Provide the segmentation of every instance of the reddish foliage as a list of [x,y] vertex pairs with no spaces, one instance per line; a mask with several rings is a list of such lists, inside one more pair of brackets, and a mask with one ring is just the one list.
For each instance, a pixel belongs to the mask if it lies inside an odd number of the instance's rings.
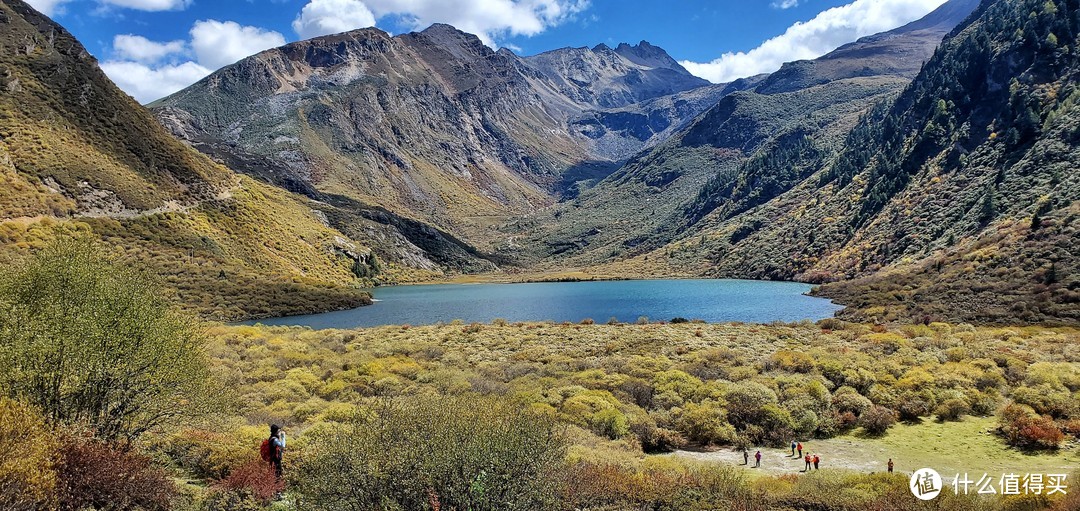
[[1057,449],[1064,440],[1064,433],[1050,417],[1035,414],[1028,408],[1021,405],[1012,404],[1006,407],[1001,414],[1000,423],[1000,429],[1007,443],[1017,447],[1033,449]]
[[57,487],[61,509],[126,509],[167,510],[176,491],[175,486],[164,471],[154,466],[148,457],[122,449],[118,446],[91,439],[67,438],[60,447],[60,461],[57,466],[58,483]]
[[228,476],[219,483],[222,487],[235,492],[248,493],[257,500],[263,503],[268,503],[284,490],[284,482],[276,477],[271,465],[257,458],[232,470]]
[[838,415],[838,426],[841,430],[845,430],[854,427],[857,423],[858,419],[854,413],[850,411],[844,411]]
[[1060,426],[1061,430],[1065,433],[1078,437],[1080,437],[1080,419],[1071,419],[1067,420],[1061,421]]

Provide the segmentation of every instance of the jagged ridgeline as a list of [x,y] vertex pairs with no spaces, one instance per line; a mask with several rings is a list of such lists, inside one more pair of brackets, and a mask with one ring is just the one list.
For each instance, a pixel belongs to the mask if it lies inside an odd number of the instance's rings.
[[149,113],[111,83],[88,52],[70,33],[19,0],[0,1],[0,264],[9,265],[64,232],[91,236],[101,241],[114,256],[143,265],[162,278],[169,293],[186,306],[213,318],[278,315],[360,305],[370,298],[359,290],[355,268],[371,262],[369,249],[323,224],[311,203],[283,191],[237,175],[167,134]]
[[[238,170],[335,205],[345,219],[354,218],[356,207],[371,207],[432,226],[465,243],[484,259],[501,262],[516,256],[513,238],[494,229],[510,218],[534,212],[605,176],[640,149],[655,144],[738,85],[718,86],[690,74],[664,51],[647,43],[560,49],[527,58],[489,48],[475,36],[438,23],[422,31],[394,36],[372,28],[300,41],[246,58],[175,94],[149,105],[172,132],[207,153],[221,158]],[[467,269],[485,269],[479,263]]]

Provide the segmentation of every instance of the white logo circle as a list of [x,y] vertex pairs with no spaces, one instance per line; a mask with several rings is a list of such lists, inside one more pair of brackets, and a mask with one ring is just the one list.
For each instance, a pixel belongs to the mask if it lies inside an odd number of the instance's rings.
[[937,497],[942,489],[942,479],[939,473],[932,469],[928,468],[923,468],[918,470],[911,476],[909,488],[915,497],[921,500],[931,500]]

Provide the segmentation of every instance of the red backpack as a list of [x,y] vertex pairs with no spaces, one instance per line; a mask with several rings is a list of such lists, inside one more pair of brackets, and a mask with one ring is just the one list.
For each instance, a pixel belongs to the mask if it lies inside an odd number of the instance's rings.
[[259,450],[261,458],[265,462],[272,462],[272,451],[273,447],[271,443],[269,438],[263,440],[260,446]]

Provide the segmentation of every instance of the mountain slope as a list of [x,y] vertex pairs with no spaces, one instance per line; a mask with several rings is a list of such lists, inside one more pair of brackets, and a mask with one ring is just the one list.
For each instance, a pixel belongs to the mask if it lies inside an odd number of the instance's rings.
[[307,201],[256,181],[243,179],[167,134],[147,111],[113,85],[82,46],[67,31],[19,0],[3,0],[0,4],[0,156],[0,263],[8,264],[65,232],[97,238],[112,252],[161,276],[171,294],[181,303],[211,317],[223,319],[296,313],[360,305],[368,300],[353,269],[371,263],[369,249],[325,225]]
[[539,209],[609,173],[622,160],[665,137],[728,91],[691,75],[662,50],[648,44],[558,50],[523,59],[506,50],[492,51],[473,36],[439,23],[421,32],[392,37],[376,29],[365,29],[295,43],[250,57],[152,105],[161,121],[176,135],[242,171],[318,199],[336,195],[364,207],[381,209],[410,221],[424,222],[472,245],[477,253],[491,254],[509,242],[491,230],[506,218]]
[[[540,248],[537,259],[554,256],[556,265],[585,266],[642,255],[695,232],[695,224],[707,215],[731,217],[766,202],[799,184],[842,149],[846,134],[870,106],[900,92],[940,40],[975,7],[970,0],[952,0],[921,20],[886,34],[865,38],[816,60],[798,63],[754,82],[741,91],[733,91],[666,142],[631,159],[625,166],[572,202],[508,227],[533,240],[525,245]],[[703,268],[665,268],[657,273],[695,274]]]
[[1076,174],[1080,96],[1075,85],[1080,63],[1077,59],[1077,1],[988,1],[943,43],[916,78],[897,98],[876,105],[850,130],[836,154],[824,159],[797,154],[782,166],[806,167],[807,177],[773,199],[741,211],[737,194],[706,195],[701,218],[680,240],[653,253],[653,263],[697,274],[842,282],[824,286],[822,293],[853,305],[863,319],[1080,322],[1080,296],[1076,270],[1076,202],[1080,195],[1080,181]]
[[795,90],[844,78],[867,76],[893,75],[912,79],[920,70],[922,65],[939,45],[944,35],[965,20],[979,6],[980,0],[953,0],[947,2],[924,17],[896,29],[864,37],[854,42],[846,44],[817,59],[796,61],[783,64],[782,68],[768,76],[756,90],[765,94]]

